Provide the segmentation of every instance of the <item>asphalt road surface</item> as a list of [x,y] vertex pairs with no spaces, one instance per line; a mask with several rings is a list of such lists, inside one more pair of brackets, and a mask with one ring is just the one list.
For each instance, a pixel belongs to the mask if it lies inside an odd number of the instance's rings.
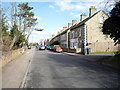
[[31,62],[30,67],[26,76],[24,84],[24,88],[107,88],[113,88],[120,87],[119,76],[117,71],[111,68],[106,67],[96,63],[90,62],[83,59],[85,58],[80,58],[80,55],[79,57],[66,55],[67,54],[53,52],[46,50],[35,50],[34,56]]

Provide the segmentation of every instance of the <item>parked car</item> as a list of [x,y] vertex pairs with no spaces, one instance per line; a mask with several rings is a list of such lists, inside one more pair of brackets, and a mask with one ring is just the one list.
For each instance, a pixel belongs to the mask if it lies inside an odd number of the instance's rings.
[[30,48],[31,50],[31,46],[27,46],[29,50]]
[[47,46],[47,50],[49,50],[53,51],[54,50],[54,46],[50,45],[52,46]]
[[36,48],[40,47],[38,46],[40,45],[36,45]]
[[62,52],[64,50],[59,46],[61,45],[54,45],[54,51],[57,52]]
[[50,46],[50,50],[54,51],[52,50],[54,50],[54,46]]
[[50,48],[50,46],[46,46],[46,49],[49,50]]
[[43,45],[39,45],[37,48],[40,50],[45,50],[45,46]]

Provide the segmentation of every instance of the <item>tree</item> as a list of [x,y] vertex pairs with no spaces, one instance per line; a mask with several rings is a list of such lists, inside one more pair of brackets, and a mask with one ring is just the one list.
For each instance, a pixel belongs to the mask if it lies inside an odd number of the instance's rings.
[[7,18],[3,10],[4,9],[0,9],[0,17],[1,15],[0,20],[0,40],[1,38],[0,43],[0,49],[3,51],[7,51],[9,48],[11,42],[11,38],[9,37],[8,26],[7,22]]
[[3,36],[8,35],[8,31],[7,33],[8,27],[6,23],[7,23],[7,22],[5,14],[2,14],[1,17],[1,25],[2,29],[1,27],[2,33]]
[[114,7],[110,12],[110,17],[107,19],[105,21],[103,25],[102,30],[103,34],[107,35],[111,35],[109,36],[114,40],[115,44],[115,45],[119,43],[120,43],[120,0],[118,3],[117,1]]
[[14,2],[12,2],[11,5],[12,6],[11,11],[11,26],[12,24],[11,31],[10,35],[12,39],[12,41],[10,46],[10,50],[13,48],[14,44],[16,41],[18,37],[17,33],[18,31],[17,18],[17,14],[16,3]]
[[[12,2],[11,5],[11,15],[6,17],[5,13],[6,14],[7,13],[5,9],[4,11],[4,8],[2,9],[0,4],[0,30],[1,28],[0,33],[0,44],[1,45],[4,47],[2,49],[4,49],[6,48],[5,52],[6,51],[19,48],[20,47],[23,45],[23,42],[26,42],[27,45],[28,41],[27,41],[33,29],[32,28],[38,23],[36,22],[37,20],[38,19],[34,18],[34,14],[31,10],[34,8],[32,7],[31,7],[27,4],[29,3],[24,3],[20,4],[17,6],[18,5],[14,2]],[[11,20],[10,19],[12,20],[10,21],[11,23],[10,22],[9,24],[7,19]],[[1,51],[1,47],[0,45],[0,48]]]
[[22,35],[19,31],[20,34],[17,40],[14,44],[14,48],[13,49],[21,48],[23,46],[23,42],[24,42],[28,43],[27,42],[25,38],[25,35]]
[[[19,4],[18,6],[20,10],[18,16],[20,19],[20,21],[22,17],[24,25],[21,26],[24,26],[22,31],[24,32],[22,33],[27,32],[27,39],[28,39],[32,31],[32,28],[38,23],[36,22],[37,20],[38,19],[34,18],[34,13],[30,11],[34,8],[29,6],[28,7],[28,3],[22,3],[24,4]],[[28,31],[26,30],[29,29]],[[21,21],[19,22],[21,23]],[[20,25],[21,25],[22,24],[20,24]]]
[[2,37],[2,29],[1,31],[2,27],[2,14],[1,3],[0,6],[0,55],[1,57],[2,49],[3,42]]
[[23,3],[18,5],[19,9],[18,7],[18,13],[16,9],[16,5],[14,2],[12,5],[12,12],[13,10],[12,14],[12,18],[11,16],[12,20],[11,19],[12,23],[12,26],[13,24],[11,31],[11,36],[13,40],[12,41],[11,46],[10,44],[10,49],[12,49],[17,40],[18,42],[20,35],[26,35],[27,39],[26,37],[27,41],[32,31],[32,29],[31,28],[36,25],[36,20],[38,20],[34,18],[34,13],[30,11],[34,8],[29,6],[28,7],[28,3]]

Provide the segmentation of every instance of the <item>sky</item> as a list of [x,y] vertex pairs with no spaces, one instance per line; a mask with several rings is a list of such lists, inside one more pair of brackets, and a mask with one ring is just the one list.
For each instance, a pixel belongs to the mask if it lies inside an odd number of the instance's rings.
[[[104,9],[104,5],[105,1],[99,0],[75,0],[77,1],[73,0],[54,0],[56,1],[48,0],[49,1],[45,0],[41,1],[37,0],[32,0],[34,1],[28,0],[29,4],[28,5],[32,7],[33,7],[33,8],[32,12],[33,11],[35,15],[35,18],[39,19],[37,20],[38,24],[37,23],[36,28],[45,29],[42,31],[36,31],[34,30],[30,36],[29,41],[30,42],[40,42],[42,40],[50,38],[52,34],[56,35],[58,31],[59,31],[64,27],[62,26],[66,26],[69,25],[67,24],[72,22],[72,20],[78,20],[76,21],[80,22],[80,14],[84,13],[85,14],[88,16],[89,14],[89,7],[91,6],[95,6],[97,9],[97,11],[102,9],[102,10]],[[4,0],[3,4],[2,2],[2,7],[4,7],[7,11],[10,6],[10,2],[12,2],[8,0]],[[23,3],[28,2],[25,0],[23,1],[25,2],[21,2]],[[18,1],[17,4],[21,3],[20,1],[19,3]],[[9,17],[9,12],[8,15]]]

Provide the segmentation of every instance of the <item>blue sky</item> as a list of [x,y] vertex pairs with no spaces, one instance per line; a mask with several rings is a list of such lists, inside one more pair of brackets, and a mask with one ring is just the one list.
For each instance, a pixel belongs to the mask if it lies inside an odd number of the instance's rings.
[[[89,13],[89,7],[91,6],[95,6],[97,9],[97,11],[101,9],[104,9],[104,2],[100,0],[81,0],[74,2],[71,0],[58,0],[54,2],[29,2],[29,6],[33,7],[35,9],[31,10],[35,13],[35,16],[38,20],[38,24],[36,26],[37,28],[41,28],[45,29],[41,32],[35,31],[33,31],[29,39],[30,42],[39,42],[40,40],[50,38],[52,34],[56,34],[59,30],[61,30],[63,26],[67,26],[67,24],[72,22],[72,20],[78,20],[79,23],[80,19],[80,14],[84,13],[88,15]],[[2,3],[2,6],[7,10],[10,6],[10,2],[6,2]],[[19,3],[21,2],[16,2]],[[8,14],[9,16],[9,13]]]

